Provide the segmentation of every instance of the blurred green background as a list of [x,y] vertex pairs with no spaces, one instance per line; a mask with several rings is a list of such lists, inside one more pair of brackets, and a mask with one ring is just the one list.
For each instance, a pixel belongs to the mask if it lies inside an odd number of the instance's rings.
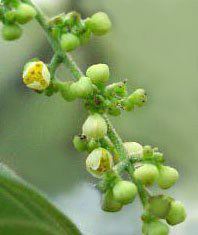
[[[198,136],[198,34],[198,1],[192,0],[97,0],[73,0],[69,1],[61,0],[37,0],[36,2],[51,16],[63,11],[78,10],[85,17],[102,10],[109,14],[113,23],[113,31],[108,35],[101,38],[94,38],[89,45],[80,48],[72,54],[83,70],[93,63],[101,62],[108,63],[111,69],[111,81],[127,78],[131,89],[142,87],[146,89],[149,96],[148,105],[140,109],[136,109],[134,113],[124,113],[121,117],[111,118],[124,140],[129,141],[134,141],[159,147],[165,154],[168,163],[180,171],[180,181],[169,193],[185,203],[188,213],[187,222],[171,230],[171,235],[196,235],[198,228],[198,172],[197,168],[198,160],[198,150],[197,146]],[[23,38],[17,42],[8,43],[1,40],[0,45],[0,159],[14,169],[27,180],[35,185],[48,195],[57,206],[71,217],[85,235],[141,235],[139,218],[141,211],[139,202],[135,203],[124,208],[121,212],[114,214],[105,213],[100,210],[100,196],[94,187],[94,180],[85,170],[85,156],[76,152],[72,145],[73,135],[80,132],[82,123],[87,116],[79,102],[67,103],[58,96],[47,98],[30,91],[21,83],[21,74],[24,63],[33,57],[39,57],[48,62],[52,53],[44,35],[37,23],[33,22],[25,26]],[[58,75],[62,79],[70,79],[70,74],[61,67]]]

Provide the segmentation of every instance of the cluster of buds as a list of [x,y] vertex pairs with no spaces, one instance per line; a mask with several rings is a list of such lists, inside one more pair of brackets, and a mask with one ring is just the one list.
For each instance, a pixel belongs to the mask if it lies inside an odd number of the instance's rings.
[[[151,234],[165,235],[169,235],[169,229],[167,225],[159,220],[165,219],[168,224],[173,226],[183,222],[186,218],[186,214],[185,209],[182,203],[178,201],[176,201],[172,198],[163,194],[154,196],[149,195],[144,214],[142,217],[143,223],[143,228],[142,230],[144,235]],[[178,171],[174,168],[167,166],[163,165],[164,161],[163,153],[158,152],[158,149],[154,148],[153,150],[150,146],[144,146],[143,149],[143,153],[137,164],[136,168],[134,172],[134,178],[136,182],[140,182],[146,187],[150,187],[155,183],[163,190],[169,189],[178,181],[179,175]],[[141,147],[139,151],[142,151]]]
[[[75,148],[79,151],[88,151],[88,156],[86,162],[86,167],[89,173],[95,177],[101,179],[100,189],[103,193],[102,198],[102,210],[112,212],[120,211],[123,206],[133,202],[138,192],[137,183],[140,181],[144,188],[152,186],[155,182],[162,190],[172,187],[177,181],[179,177],[177,170],[171,167],[163,165],[164,161],[163,154],[159,152],[157,148],[152,148],[149,146],[144,146],[135,142],[126,142],[123,144],[127,156],[128,164],[133,163],[135,169],[133,174],[134,182],[125,181],[117,172],[120,163],[117,151],[108,137],[108,127],[102,113],[106,113],[113,114],[109,110],[109,106],[99,104],[100,110],[97,106],[98,102],[94,103],[94,97],[102,97],[101,102],[112,104],[111,102],[126,103],[130,110],[137,106],[142,106],[146,99],[145,92],[141,89],[137,90],[128,97],[126,89],[126,84],[124,84],[125,87],[115,84],[104,86],[109,78],[109,69],[107,65],[103,64],[98,64],[87,68],[86,77],[82,77],[76,82],[66,82],[62,83],[57,81],[53,84],[56,90],[59,91],[66,100],[71,101],[79,98],[84,100],[88,109],[91,113],[83,125],[81,134],[74,137],[73,141]],[[181,203],[167,196],[163,195],[153,196],[149,195],[142,220],[143,220],[143,235],[166,235],[170,232],[168,226],[159,220],[165,219],[169,225],[175,225],[184,221],[186,217],[185,209]],[[50,73],[47,66],[42,61],[34,61],[27,64],[24,69],[23,78],[24,83],[30,88],[39,91],[46,90],[50,85]],[[100,112],[93,112],[97,109]]]
[[31,5],[24,3],[19,0],[14,0],[16,1],[3,1],[0,5],[0,20],[3,24],[2,31],[2,35],[3,39],[10,41],[15,40],[21,37],[22,33],[22,29],[20,25],[23,25],[27,23],[33,19],[36,15],[37,14],[35,9]]
[[[135,182],[141,182],[144,187],[148,187],[153,186],[155,182],[158,186],[158,187],[164,190],[168,189],[174,185],[177,181],[179,177],[179,174],[177,170],[171,167],[163,165],[164,161],[163,154],[159,152],[157,148],[152,149],[151,146],[142,146],[138,143],[134,142],[127,142],[123,144],[125,148],[130,161],[136,161],[135,169],[133,174]],[[143,223],[143,227],[142,231],[144,235],[169,235],[169,229],[167,225],[159,220],[165,219],[168,224],[173,226],[183,222],[186,218],[186,214],[184,206],[181,202],[177,201],[170,197],[162,194],[162,195],[150,196],[149,194],[148,199],[143,216],[142,217]]]
[[[134,182],[124,180],[117,170],[122,163],[118,159],[116,149],[110,148],[109,141],[107,145],[104,139],[108,139],[106,122],[100,114],[94,114],[89,116],[83,125],[82,131],[83,135],[75,136],[73,141],[75,148],[79,151],[87,151],[89,154],[86,161],[86,167],[89,173],[95,177],[100,179],[99,188],[102,193],[102,203],[101,207],[104,211],[111,212],[116,212],[121,210],[123,206],[133,202],[138,192],[138,183],[141,183],[145,189],[152,186],[156,183],[162,190],[168,189],[176,183],[179,177],[178,171],[171,167],[163,165],[164,163],[164,158],[162,153],[158,151],[158,148],[153,148],[150,146],[143,146],[136,142],[126,142],[123,144],[127,154],[127,164],[133,163],[135,167],[133,174]],[[142,233],[145,235],[169,235],[169,225],[173,226],[183,222],[186,217],[185,209],[182,203],[173,199],[172,197],[163,194],[157,195],[152,195],[148,193],[146,203],[142,217],[143,222]],[[161,220],[165,220],[167,224],[161,221]]]
[[[184,207],[181,202],[176,201],[172,198],[164,194],[156,195],[151,195],[147,188],[154,185],[156,183],[160,189],[164,190],[173,186],[177,181],[179,177],[177,170],[171,167],[164,165],[164,158],[162,153],[156,148],[149,146],[143,146],[136,142],[125,142],[122,147],[125,156],[124,159],[119,157],[119,151],[114,142],[109,136],[107,123],[103,116],[107,114],[116,116],[121,114],[122,110],[130,111],[137,107],[143,106],[147,100],[147,96],[144,89],[138,89],[128,95],[126,80],[111,84],[107,84],[110,77],[110,71],[108,65],[104,64],[96,64],[89,67],[86,71],[85,75],[80,77],[76,82],[69,81],[61,82],[50,74],[50,67],[41,61],[33,61],[26,64],[23,74],[23,81],[28,87],[40,93],[44,92],[47,96],[59,92],[66,101],[73,101],[78,98],[83,100],[86,108],[89,112],[89,115],[82,127],[82,134],[74,136],[73,143],[76,149],[80,152],[87,152],[86,167],[87,171],[93,176],[100,179],[98,186],[102,193],[102,210],[110,212],[116,212],[121,210],[123,206],[133,202],[142,189],[146,193],[144,203],[144,212],[142,216],[143,224],[142,231],[143,235],[168,235],[169,231],[168,225],[160,220],[164,219],[170,225],[175,225],[184,221],[186,217],[186,213]],[[69,51],[73,50],[83,42],[87,41],[92,33],[99,36],[107,33],[111,27],[111,23],[107,15],[101,12],[95,14],[90,18],[82,20],[79,14],[73,12],[66,15],[63,14],[50,20],[49,25],[52,34],[58,41],[63,51]],[[132,167],[132,172],[130,172],[131,182],[123,178],[122,171],[128,167]]]
[[86,72],[86,77],[81,77],[78,81],[73,83],[69,82],[62,83],[56,84],[58,85],[64,98],[69,101],[73,100],[77,98],[81,98],[85,100],[85,105],[86,109],[93,113],[101,113],[99,114],[107,113],[115,116],[120,115],[122,110],[130,111],[134,109],[135,106],[139,107],[143,105],[147,101],[147,97],[145,92],[143,89],[139,89],[135,90],[132,94],[128,94],[126,84],[126,82],[119,82],[108,85],[106,85],[109,79],[110,75],[110,71],[108,65],[104,64],[96,64],[89,67]]
[[98,113],[100,114],[107,113],[115,116],[120,115],[122,110],[128,111],[133,110],[135,106],[140,107],[146,102],[147,98],[145,91],[143,89],[139,89],[135,90],[132,94],[128,94],[126,85],[126,82],[119,82],[108,85],[106,85],[109,79],[110,75],[110,71],[108,65],[104,64],[96,64],[89,67],[86,72],[86,76],[82,76],[75,82],[70,81],[62,82],[57,79],[51,80],[50,72],[49,68],[46,64],[41,61],[32,61],[34,62],[29,62],[25,65],[23,75],[23,81],[28,87],[32,89],[40,92],[46,90],[45,94],[49,95],[49,90],[51,91],[50,95],[51,94],[59,92],[66,101],[73,101],[79,98],[84,100],[85,105],[86,109],[93,113]]
[[81,17],[79,13],[75,12],[71,12],[67,14],[61,14],[51,19],[50,19],[49,23],[51,31],[54,37],[60,41],[60,43],[62,50],[67,52],[75,49],[81,45],[87,43],[90,39],[92,34],[97,35],[95,36],[100,36],[104,35],[110,31],[111,27],[111,22],[108,16],[104,12],[100,12],[96,13],[89,18],[83,19]]

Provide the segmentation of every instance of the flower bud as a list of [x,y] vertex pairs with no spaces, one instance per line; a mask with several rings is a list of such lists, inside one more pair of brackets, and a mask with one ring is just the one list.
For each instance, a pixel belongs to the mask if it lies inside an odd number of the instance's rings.
[[126,88],[126,84],[123,82],[116,82],[118,83],[114,83],[107,86],[105,90],[105,94],[106,96],[112,98],[110,97],[117,95],[115,96],[124,97],[127,93]]
[[77,135],[75,136],[74,137],[73,142],[74,146],[76,149],[77,150],[80,152],[82,152],[86,150],[87,150],[87,140],[86,136],[82,135]]
[[96,140],[92,138],[88,143],[87,147],[89,152],[91,152],[95,149],[100,147],[100,145],[99,141]]
[[71,27],[71,28],[76,25],[80,23],[81,17],[81,16],[78,12],[74,11],[70,11],[72,12],[67,13],[65,16],[64,20],[66,25]]
[[53,17],[48,20],[48,23],[50,27],[56,26],[64,24],[65,17],[65,13],[61,13]]
[[4,39],[10,41],[15,40],[21,37],[22,33],[22,30],[19,25],[15,24],[7,24],[3,26],[2,31],[2,35]]
[[28,5],[30,4],[20,3],[18,7],[16,9],[16,21],[21,24],[24,24],[30,21],[35,17],[37,13],[35,9],[32,6]]
[[71,85],[71,89],[74,94],[76,94],[77,97],[81,98],[85,98],[92,94],[93,92],[93,86],[90,79],[87,77],[81,77],[79,80]]
[[169,234],[169,230],[168,226],[164,223],[160,221],[152,221],[154,222],[147,223],[143,223],[142,231],[144,235],[167,235]]
[[104,173],[112,169],[113,165],[113,158],[109,151],[103,148],[98,148],[94,150],[93,150],[89,155],[86,160],[86,165],[87,171],[97,178],[101,178],[103,174]]
[[114,199],[113,194],[111,190],[108,190],[104,195],[103,193],[102,202],[102,210],[106,211],[107,212],[116,212],[121,210],[122,208],[122,204]]
[[25,83],[27,87],[34,90],[41,91],[45,89],[49,86],[50,82],[50,73],[46,65],[41,61],[37,61],[33,62],[30,62],[25,65],[23,73],[23,79],[24,85]]
[[101,36],[109,32],[111,28],[111,22],[107,14],[103,12],[98,12],[91,16],[91,17],[88,21],[87,19],[87,24],[88,26],[95,35],[100,36]]
[[143,155],[143,149],[142,145],[138,144],[140,143],[134,142],[125,142],[124,145],[124,147],[127,153],[128,157],[131,157],[141,159]]
[[168,216],[166,218],[168,224],[173,225],[174,225],[184,222],[186,218],[186,212],[184,207],[182,203],[178,201],[172,201],[170,210]]
[[98,84],[107,82],[109,78],[109,69],[108,65],[104,64],[96,64],[91,66],[87,69],[86,74],[86,76],[90,78],[92,82],[93,83],[97,85]]
[[157,178],[159,174],[158,170],[156,166],[151,164],[145,164],[139,167],[140,168],[135,169],[134,174],[134,176],[136,180],[140,180],[143,184],[148,186],[153,184]]
[[157,180],[159,187],[163,189],[167,189],[173,186],[177,181],[179,177],[179,174],[177,170],[171,167],[167,166],[163,166],[160,168],[159,175],[158,180]]
[[165,162],[164,161],[164,157],[162,153],[158,152],[154,152],[153,156],[155,160],[161,163]]
[[128,181],[118,181],[113,188],[113,196],[115,200],[123,204],[128,204],[133,202],[137,193],[137,188],[135,184]]
[[119,107],[114,105],[110,105],[112,106],[108,107],[108,114],[109,114],[113,116],[119,116],[121,113],[121,111]]
[[161,195],[157,196],[155,196],[150,198],[149,201],[149,210],[152,215],[161,219],[165,219],[169,212],[171,207],[171,203],[173,199],[167,196]]
[[151,146],[144,146],[143,149],[143,155],[144,159],[147,159],[152,157],[154,152],[153,153],[153,148],[152,150]]
[[80,44],[79,38],[75,35],[71,33],[65,33],[67,34],[63,34],[61,37],[61,41],[60,42],[62,50],[66,52],[71,51],[77,48]]
[[16,18],[16,11],[12,10],[8,11],[7,11],[4,16],[5,17],[5,21],[10,23],[11,24],[15,22]]
[[91,138],[98,139],[103,138],[107,133],[107,125],[105,121],[101,115],[95,113],[95,114],[89,116],[85,122],[82,129],[83,129],[83,134],[85,134],[90,140]]
[[135,105],[139,107],[143,106],[147,100],[147,97],[144,89],[138,89],[128,97],[126,104],[126,109],[127,107],[130,111],[130,108],[133,108],[134,104]]
[[65,100],[70,102],[71,101],[75,100],[77,97],[76,95],[71,88],[72,82],[68,81],[70,82],[63,82],[57,81],[59,82],[53,82],[55,83],[55,87],[56,87],[59,92],[60,90],[60,92],[62,96]]

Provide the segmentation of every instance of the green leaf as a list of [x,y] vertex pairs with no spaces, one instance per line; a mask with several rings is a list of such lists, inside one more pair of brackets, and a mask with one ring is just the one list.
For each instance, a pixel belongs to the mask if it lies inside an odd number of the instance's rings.
[[57,209],[37,190],[32,186],[27,183],[4,165],[0,163],[0,235],[80,235],[80,232],[77,228],[71,221],[71,220],[64,215]]

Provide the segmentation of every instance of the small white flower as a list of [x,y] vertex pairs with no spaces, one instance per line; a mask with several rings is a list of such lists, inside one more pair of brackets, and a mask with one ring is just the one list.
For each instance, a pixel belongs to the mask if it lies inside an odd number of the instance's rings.
[[134,142],[125,142],[124,145],[125,149],[127,153],[128,157],[141,158],[143,157],[143,149],[142,145],[138,144],[140,143]]
[[86,160],[86,167],[88,171],[89,172],[94,176],[98,178],[100,178],[102,175],[104,173],[111,169],[112,169],[113,165],[113,158],[109,151],[103,148],[98,148],[94,150],[89,154],[89,155]]
[[50,73],[46,65],[41,61],[37,61],[35,62],[31,62],[27,63],[24,69],[23,76],[23,81],[26,86],[31,89],[41,91],[45,89],[49,86],[50,82]]

